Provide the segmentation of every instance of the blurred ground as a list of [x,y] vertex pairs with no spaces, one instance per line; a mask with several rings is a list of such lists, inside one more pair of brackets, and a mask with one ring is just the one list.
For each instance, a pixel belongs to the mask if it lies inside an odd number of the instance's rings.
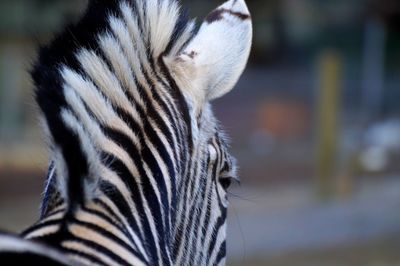
[[237,266],[241,265],[256,266],[400,266],[400,260],[399,250],[400,242],[400,237],[394,238],[389,237],[384,239],[379,239],[372,241],[350,245],[300,252],[296,252],[256,259],[248,259],[228,262],[228,265]]
[[0,178],[1,182],[0,189],[0,229],[15,232],[19,232],[35,222],[38,217],[39,213],[40,200],[44,182],[44,173],[36,171],[21,171],[17,172],[13,171],[0,171]]
[[361,180],[357,190],[351,197],[324,202],[317,201],[312,185],[296,184],[266,188],[238,189],[232,193],[242,196],[231,196],[230,223],[228,235],[228,253],[233,264],[239,264],[241,260],[247,261],[241,265],[253,265],[253,258],[259,258],[258,264],[254,261],[255,265],[383,265],[373,263],[384,262],[391,263],[386,265],[400,265],[400,214],[397,209],[400,204],[400,178],[385,178],[378,180]]

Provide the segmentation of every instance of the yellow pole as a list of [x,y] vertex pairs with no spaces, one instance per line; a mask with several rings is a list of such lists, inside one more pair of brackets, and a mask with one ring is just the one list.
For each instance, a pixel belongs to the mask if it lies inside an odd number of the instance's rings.
[[320,58],[319,64],[320,74],[319,72],[320,79],[318,88],[317,107],[317,143],[316,174],[317,192],[320,198],[325,200],[331,198],[334,192],[334,180],[337,160],[338,128],[341,83],[342,75],[342,62],[339,54],[330,50],[323,52]]

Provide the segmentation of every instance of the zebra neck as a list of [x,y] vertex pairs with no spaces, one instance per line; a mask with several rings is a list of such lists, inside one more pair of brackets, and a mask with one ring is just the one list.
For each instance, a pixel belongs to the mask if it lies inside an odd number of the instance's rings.
[[[105,264],[99,254],[108,255],[118,264],[123,265],[172,265],[171,252],[171,230],[163,226],[163,222],[152,217],[150,210],[144,210],[149,216],[140,214],[129,206],[129,201],[117,191],[112,191],[110,184],[103,184],[106,193],[86,206],[78,207],[72,214],[64,203],[59,206],[36,224],[23,233],[23,237],[45,243],[67,253],[70,257],[79,256],[79,262],[83,259],[101,264]],[[88,246],[93,247],[93,250],[88,249]],[[113,199],[108,198],[113,194]]]

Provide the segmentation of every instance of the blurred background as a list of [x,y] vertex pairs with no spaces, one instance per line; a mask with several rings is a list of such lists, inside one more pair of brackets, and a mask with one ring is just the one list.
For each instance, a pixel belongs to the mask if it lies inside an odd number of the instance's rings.
[[[384,266],[400,265],[400,4],[397,0],[247,0],[254,22],[254,43],[249,66],[233,92],[215,103],[216,112],[232,139],[232,152],[239,160],[242,185],[231,189],[230,198],[228,245],[229,265],[359,265]],[[36,54],[38,44],[45,42],[66,24],[75,21],[84,8],[86,0],[0,0],[0,228],[18,232],[36,220],[48,161],[47,152],[38,123],[37,110],[33,98],[33,89],[28,72]],[[208,12],[223,1],[183,0],[192,15],[200,21]]]

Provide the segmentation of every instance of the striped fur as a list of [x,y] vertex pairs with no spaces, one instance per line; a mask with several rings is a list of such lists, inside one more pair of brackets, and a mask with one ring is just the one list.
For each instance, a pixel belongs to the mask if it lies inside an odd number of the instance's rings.
[[[69,27],[47,47],[42,49],[39,61],[32,74],[36,87],[37,101],[43,113],[43,123],[48,136],[52,161],[46,187],[41,219],[22,234],[25,238],[36,242],[20,240],[27,253],[35,249],[38,256],[44,255],[45,248],[33,243],[42,243],[61,254],[60,263],[91,265],[211,265],[224,264],[226,255],[226,224],[227,200],[226,189],[235,177],[235,160],[227,153],[227,145],[211,109],[210,101],[230,91],[243,71],[250,51],[251,35],[250,15],[243,0],[231,0],[212,12],[197,32],[193,22],[183,15],[175,0],[92,0],[83,19],[76,25]],[[54,259],[50,252],[49,259]]]
[[0,233],[0,257],[1,265],[7,266],[8,265],[53,265],[68,265],[72,263],[69,258],[55,249],[51,247],[38,243],[22,239],[21,238],[4,233]]

